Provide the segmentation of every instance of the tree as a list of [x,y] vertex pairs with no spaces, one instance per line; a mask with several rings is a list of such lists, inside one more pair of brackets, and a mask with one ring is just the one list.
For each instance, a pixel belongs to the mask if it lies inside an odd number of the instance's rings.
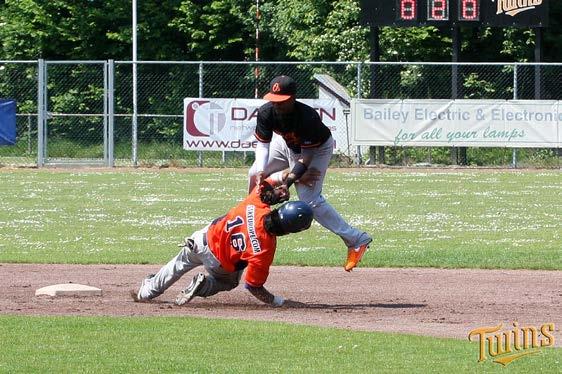
[[[1,59],[35,59],[39,58],[69,60],[132,59],[132,34],[131,15],[132,9],[130,1],[112,0],[7,0],[0,10],[0,37],[2,41]],[[185,43],[177,30],[169,26],[170,16],[176,12],[181,0],[151,1],[140,1],[138,27],[139,59],[184,59],[186,55]]]
[[187,54],[190,60],[232,60],[237,61],[249,59],[253,54],[253,49],[255,44],[253,40],[255,11],[252,0],[219,0],[207,2],[184,0],[179,7],[178,15],[171,20],[169,24],[181,33],[186,44]]
[[273,57],[284,60],[292,59],[302,61],[337,61],[360,60],[365,59],[368,55],[367,30],[359,25],[360,8],[356,0],[279,0],[270,2],[264,7],[264,24],[265,32],[282,45],[287,45],[285,56],[279,54]]

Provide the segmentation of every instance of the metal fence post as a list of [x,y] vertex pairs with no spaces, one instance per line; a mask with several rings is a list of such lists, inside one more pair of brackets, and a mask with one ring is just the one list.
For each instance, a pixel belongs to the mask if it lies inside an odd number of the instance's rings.
[[110,59],[107,63],[107,84],[108,82],[106,100],[107,104],[107,130],[106,134],[107,154],[107,167],[114,167],[114,120],[115,116],[114,109],[114,83],[115,75],[114,60]]
[[138,114],[137,91],[138,91],[137,86],[137,62],[135,58],[133,64],[133,71],[132,69],[133,77],[133,104],[132,127],[132,161],[133,167],[138,166],[138,158],[137,154],[138,148],[138,133],[137,135],[138,127]]
[[103,65],[103,156],[104,160],[103,162],[105,166],[109,166],[108,163],[108,65],[107,60]]
[[[514,63],[513,80],[513,88],[514,86],[513,93],[513,99],[517,101],[518,95],[518,90],[517,88],[518,78],[517,74],[518,70],[517,71],[518,65]],[[511,165],[513,168],[517,168],[517,149],[513,147],[512,152],[512,165]]]
[[[199,72],[198,70],[199,76],[199,98],[202,98],[204,94],[203,79],[203,63],[200,63],[199,66]],[[201,167],[203,166],[203,156],[202,151],[198,151],[198,166]]]
[[356,91],[357,91],[356,97],[359,98],[363,97],[362,96],[362,86],[361,88],[362,80],[362,62],[358,62],[357,67],[357,74],[356,81],[357,87]]
[[45,162],[45,148],[44,150],[46,136],[45,131],[45,103],[45,61],[42,59],[38,59],[38,85],[37,108],[38,121],[37,126],[38,126],[37,165],[39,167],[43,167]]
[[[361,89],[362,81],[362,62],[359,62],[357,66],[357,93],[356,95],[357,99],[361,99],[362,95],[362,87]],[[356,148],[356,162],[357,166],[362,164],[362,160],[361,147],[358,145]],[[348,145],[348,150],[349,148],[349,143]],[[353,121],[352,124],[353,126]]]
[[28,126],[28,131],[27,136],[28,144],[27,150],[28,154],[31,154],[32,150],[31,133],[31,115],[29,115],[27,116],[28,120],[27,122]]

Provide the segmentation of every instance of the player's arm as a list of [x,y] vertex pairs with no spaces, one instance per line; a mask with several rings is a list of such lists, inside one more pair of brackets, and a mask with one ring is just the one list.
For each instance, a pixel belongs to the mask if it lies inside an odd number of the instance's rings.
[[313,153],[309,153],[304,157],[299,158],[293,167],[284,180],[284,184],[289,188],[295,181],[300,180],[307,171],[310,164],[312,160]]
[[[319,180],[322,174],[319,170],[313,167],[309,167],[306,171],[296,182],[304,184],[308,186],[313,186],[315,182]],[[274,173],[269,176],[266,181],[268,181],[272,186],[276,187],[286,183],[287,178],[292,170],[288,168],[287,169]]]
[[259,300],[268,305],[278,307],[283,305],[285,301],[283,297],[274,295],[267,290],[264,286],[269,274],[269,270],[273,260],[275,248],[270,246],[272,243],[261,242],[262,251],[248,258],[248,267],[246,268],[245,281],[245,288],[255,297]]
[[[308,106],[304,108],[308,108],[305,121],[309,126],[307,125],[308,133],[303,136],[301,147],[301,155],[288,175],[285,182],[286,186],[289,187],[297,181],[302,182],[307,185],[312,186],[316,180],[320,179],[321,175],[317,169],[311,173],[307,173],[312,162],[318,153],[318,147],[322,145],[323,141],[318,137],[321,136],[318,131],[325,129],[329,131],[322,122],[317,112]],[[306,178],[312,178],[309,180]]]
[[264,170],[267,164],[268,159],[269,155],[269,150],[270,142],[263,142],[258,140],[256,145],[255,154],[255,167],[257,171],[256,176],[256,185],[259,185],[266,175],[264,175]]
[[268,182],[272,187],[277,187],[283,184],[288,175],[291,169],[287,168],[286,169],[273,173],[264,181]]
[[262,286],[258,287],[254,287],[246,283],[245,288],[255,297],[259,300],[266,304],[276,307],[280,307],[284,304],[285,300],[282,296],[276,296],[269,292],[266,288]]
[[257,115],[255,132],[254,134],[257,141],[255,152],[255,162],[254,166],[256,171],[256,176],[255,185],[259,185],[261,181],[268,176],[263,174],[268,161],[270,144],[273,134],[271,122],[271,113],[261,107],[260,108]]

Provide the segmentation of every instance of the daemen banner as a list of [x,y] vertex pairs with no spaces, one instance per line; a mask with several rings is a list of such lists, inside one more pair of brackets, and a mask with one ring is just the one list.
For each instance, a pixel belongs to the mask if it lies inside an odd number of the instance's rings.
[[445,146],[535,148],[562,148],[562,105],[560,101],[526,100],[379,100],[372,99],[363,100],[352,100],[352,143],[360,145],[417,146]]
[[[258,108],[267,101],[260,99],[224,99],[184,98],[184,127],[183,148],[191,150],[240,151],[253,150],[256,146],[257,141],[254,136]],[[348,140],[343,107],[339,101],[326,99],[299,99],[299,101],[311,106],[317,110],[323,122],[331,131],[336,144],[335,149],[342,152],[348,149]]]

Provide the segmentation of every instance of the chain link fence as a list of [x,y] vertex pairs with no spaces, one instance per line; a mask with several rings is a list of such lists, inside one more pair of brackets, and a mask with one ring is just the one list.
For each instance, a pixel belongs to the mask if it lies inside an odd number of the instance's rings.
[[[17,101],[17,145],[0,147],[0,165],[35,166],[41,159],[47,164],[68,163],[107,164],[107,158],[111,156],[117,166],[200,166],[225,167],[248,166],[253,162],[253,152],[214,152],[187,151],[182,148],[183,128],[183,99],[187,97],[222,98],[260,98],[267,92],[270,79],[279,74],[291,75],[299,84],[298,98],[317,98],[319,94],[316,74],[328,74],[345,88],[350,97],[396,99],[532,99],[561,100],[562,64],[402,63],[334,62],[137,62],[137,95],[133,90],[133,61],[43,61],[0,61],[0,97]],[[381,147],[374,153],[373,147],[353,148],[353,152],[335,155],[333,161],[335,166],[351,166],[360,163],[382,162],[392,165],[431,164],[450,164],[456,162],[453,148],[419,148]],[[466,164],[483,166],[513,166],[516,160],[519,166],[560,167],[560,150],[542,149],[468,148],[466,152]],[[110,140],[114,146],[112,155],[108,156],[107,144]],[[40,138],[40,127],[44,122],[44,140]],[[39,106],[44,106],[45,119],[41,118]]]
[[46,62],[46,94],[47,116],[45,155],[49,160],[66,160],[70,161],[83,159],[90,160],[103,159],[104,153],[104,135],[103,126],[106,115],[104,95],[107,89],[105,83],[105,61],[93,61],[76,64],[65,62]]
[[37,86],[38,66],[37,61],[0,61],[0,98],[7,99],[14,99],[17,103],[16,126],[16,131],[17,143],[12,146],[0,146],[0,164],[25,165],[34,165],[37,159],[37,102],[38,84]]

